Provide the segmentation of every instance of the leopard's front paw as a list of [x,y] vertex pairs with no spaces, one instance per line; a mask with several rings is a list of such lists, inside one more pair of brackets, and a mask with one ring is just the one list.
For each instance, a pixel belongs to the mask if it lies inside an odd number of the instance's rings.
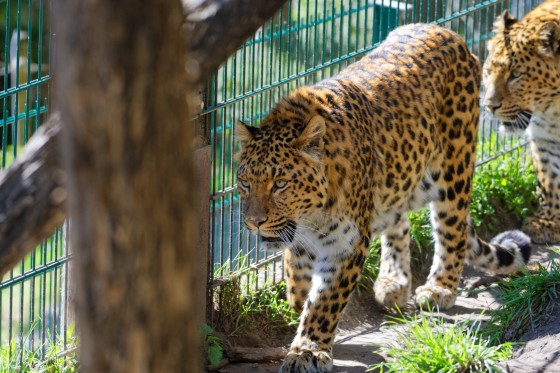
[[560,242],[560,216],[548,214],[539,214],[526,218],[521,229],[530,237],[533,242],[541,244],[554,244]]
[[328,373],[332,371],[333,363],[332,354],[326,351],[304,351],[300,353],[289,352],[285,359],[278,373]]
[[448,289],[435,285],[426,284],[426,285],[421,286],[416,289],[416,303],[420,308],[435,307],[443,310],[451,308],[455,303],[457,297],[455,293],[449,289]]
[[410,298],[411,294],[410,283],[408,282],[399,281],[393,277],[379,276],[375,282],[374,287],[375,298],[377,303],[381,306],[390,308],[396,306],[403,307]]

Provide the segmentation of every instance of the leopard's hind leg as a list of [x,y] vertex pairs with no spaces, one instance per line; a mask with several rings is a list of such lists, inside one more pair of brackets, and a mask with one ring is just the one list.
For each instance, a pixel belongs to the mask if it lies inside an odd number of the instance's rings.
[[463,206],[456,203],[456,198],[466,201],[463,196],[449,198],[455,192],[451,189],[449,195],[445,192],[442,199],[431,203],[431,213],[434,241],[434,254],[433,263],[426,283],[416,289],[416,303],[421,307],[431,306],[446,309],[450,308],[455,304],[456,296],[456,291],[460,281],[465,259],[467,247],[467,227],[468,205]]
[[433,158],[429,170],[437,190],[437,196],[431,203],[431,217],[435,248],[433,263],[426,284],[416,289],[416,303],[421,306],[429,305],[447,309],[454,305],[456,298],[456,291],[460,281],[467,250],[469,205],[471,192],[471,184],[475,163],[476,138],[478,129],[479,111],[478,93],[479,79],[477,58],[467,52],[463,55],[459,54],[455,64],[455,76],[450,80],[438,114],[434,135],[439,141],[439,154]]
[[378,304],[385,307],[403,306],[410,299],[411,291],[410,255],[409,244],[410,238],[409,231],[410,225],[406,213],[398,216],[397,222],[384,230],[381,236],[381,261],[378,278],[376,279],[374,287],[375,298]]

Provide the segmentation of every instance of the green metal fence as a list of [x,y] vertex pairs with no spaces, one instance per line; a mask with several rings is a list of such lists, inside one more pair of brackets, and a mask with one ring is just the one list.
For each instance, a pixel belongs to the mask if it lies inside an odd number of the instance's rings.
[[[210,283],[217,286],[234,273],[240,273],[247,290],[261,287],[282,277],[282,264],[278,255],[266,255],[259,251],[259,242],[243,228],[239,197],[236,191],[235,163],[233,156],[236,147],[232,126],[238,120],[256,126],[278,100],[296,87],[312,83],[335,73],[377,46],[393,28],[407,23],[422,22],[436,23],[454,30],[464,37],[472,51],[483,61],[486,56],[485,43],[492,30],[494,20],[506,7],[515,15],[521,16],[536,5],[538,1],[464,0],[355,0],[350,1],[332,0],[291,0],[264,25],[223,65],[208,85],[206,91],[206,106],[202,113],[207,126],[212,149],[213,165],[211,183],[211,243],[210,262],[213,266],[210,275]],[[497,124],[482,118],[479,139],[481,143],[478,158],[480,164],[522,145],[522,141],[499,134],[495,131]]]
[[[0,40],[4,41],[0,49],[0,164],[2,168],[9,166],[49,111],[50,82],[51,78],[50,59],[53,39],[48,20],[51,0],[0,0]],[[60,229],[41,244],[23,261],[0,281],[0,372],[17,370],[13,354],[20,354],[24,351],[32,352],[39,360],[43,358],[55,340],[64,347],[69,324],[65,289],[68,282],[66,264],[69,259],[66,249],[64,230]]]
[[[266,256],[259,252],[257,240],[243,228],[236,184],[234,159],[235,143],[231,126],[239,119],[256,126],[279,99],[298,86],[312,83],[335,73],[376,46],[395,26],[415,22],[434,22],[457,31],[466,39],[471,49],[483,60],[485,56],[485,43],[495,18],[505,7],[520,17],[539,1],[405,0],[291,0],[229,59],[207,85],[204,95],[205,108],[201,114],[212,149],[211,204],[210,283],[215,285],[236,272],[241,273],[247,288],[258,288],[282,278],[282,266],[278,256]],[[0,166],[7,167],[48,112],[51,74],[49,63],[55,42],[49,26],[50,0],[0,0],[0,39],[5,41],[0,53],[0,115],[1,137]],[[23,348],[37,351],[43,358],[55,340],[63,351],[70,343],[67,332],[73,319],[69,299],[68,263],[70,259],[65,232],[61,227],[0,282],[0,338],[1,354],[13,341]],[[479,164],[521,145],[519,141],[495,133],[496,124],[483,118],[481,126]]]

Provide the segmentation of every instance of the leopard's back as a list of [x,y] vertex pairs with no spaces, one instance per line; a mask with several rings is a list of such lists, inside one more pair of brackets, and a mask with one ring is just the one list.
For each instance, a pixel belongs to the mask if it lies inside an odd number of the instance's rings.
[[[451,31],[434,26],[410,25],[398,29],[389,35],[384,44],[335,76],[310,87],[305,87],[297,91],[286,100],[287,107],[292,102],[312,102],[307,115],[326,112],[325,159],[327,178],[333,185],[341,184],[346,188],[350,187],[353,192],[350,196],[342,196],[349,212],[356,211],[356,216],[371,217],[371,226],[378,232],[383,229],[386,221],[391,221],[395,214],[420,207],[447,190],[435,190],[434,179],[449,172],[451,167],[466,175],[472,173],[478,113],[479,62],[469,51],[464,41]],[[358,212],[354,208],[356,201],[365,198],[368,202]],[[453,165],[446,164],[446,158],[453,158]],[[350,186],[345,185],[344,179],[353,180]]]

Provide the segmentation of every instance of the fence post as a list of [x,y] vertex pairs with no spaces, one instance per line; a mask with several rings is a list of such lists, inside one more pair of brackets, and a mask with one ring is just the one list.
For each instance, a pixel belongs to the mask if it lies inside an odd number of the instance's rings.
[[196,204],[196,216],[198,216],[198,230],[197,255],[198,261],[195,267],[198,272],[198,276],[201,280],[196,284],[195,297],[202,308],[197,307],[198,316],[202,324],[208,312],[207,306],[209,290],[208,289],[208,281],[210,238],[209,230],[210,224],[210,189],[211,149],[209,145],[206,145],[194,150],[192,158],[193,162],[193,169],[197,182],[194,191],[198,197]]

